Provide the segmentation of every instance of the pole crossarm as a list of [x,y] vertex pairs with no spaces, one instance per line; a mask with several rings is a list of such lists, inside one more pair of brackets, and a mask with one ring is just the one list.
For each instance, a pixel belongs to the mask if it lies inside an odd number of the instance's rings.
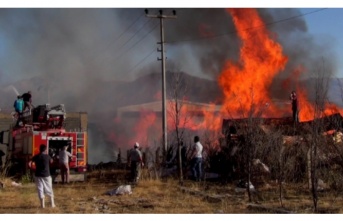
[[146,15],[146,17],[153,18],[158,18],[162,19],[160,18],[165,19],[175,19],[178,17],[176,16],[161,15]]

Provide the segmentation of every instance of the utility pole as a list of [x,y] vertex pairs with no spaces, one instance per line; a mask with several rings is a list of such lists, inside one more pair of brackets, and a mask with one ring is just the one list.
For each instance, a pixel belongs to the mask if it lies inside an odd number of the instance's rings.
[[161,58],[158,58],[158,60],[161,60],[162,74],[162,116],[163,144],[163,150],[166,151],[167,149],[167,124],[166,103],[166,86],[165,65],[165,60],[164,39],[164,32],[163,19],[173,19],[177,18],[176,16],[176,12],[177,11],[173,10],[173,15],[165,15],[163,14],[163,10],[159,10],[159,14],[153,15],[149,15],[147,9],[145,9],[145,13],[147,17],[152,18],[156,18],[160,19],[160,33],[161,41],[157,43],[161,45],[161,49],[157,49],[158,52],[161,52]]

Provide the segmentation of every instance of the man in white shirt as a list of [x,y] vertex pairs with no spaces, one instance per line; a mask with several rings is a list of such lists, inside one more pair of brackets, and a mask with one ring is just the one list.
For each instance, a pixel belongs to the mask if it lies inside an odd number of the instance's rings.
[[203,156],[202,158],[203,147],[201,143],[200,142],[199,136],[195,136],[194,139],[194,144],[192,148],[193,153],[192,156],[192,174],[195,181],[200,181],[200,180],[202,177],[202,164]]
[[63,146],[59,153],[59,167],[60,165],[61,176],[62,184],[67,183],[69,183],[69,157],[72,157],[72,154],[69,152],[67,150],[68,145],[64,145],[66,146]]

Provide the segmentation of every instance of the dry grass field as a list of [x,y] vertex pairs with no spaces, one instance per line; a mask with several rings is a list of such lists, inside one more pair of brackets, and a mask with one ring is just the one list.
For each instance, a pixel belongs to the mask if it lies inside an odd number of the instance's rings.
[[[0,190],[0,199],[1,203],[0,214],[254,214],[258,213],[267,214],[283,213],[282,211],[300,214],[309,214],[313,213],[311,197],[305,187],[293,186],[285,185],[284,197],[283,201],[284,207],[280,209],[277,187],[271,186],[267,188],[260,189],[258,194],[254,194],[253,201],[254,205],[261,206],[261,208],[252,207],[248,205],[248,198],[246,193],[240,193],[235,191],[235,186],[230,184],[220,184],[212,182],[200,182],[186,181],[181,189],[177,180],[171,178],[163,180],[142,179],[136,186],[132,186],[132,194],[108,196],[107,192],[114,189],[120,185],[128,184],[125,182],[126,171],[106,171],[100,172],[96,171],[90,173],[86,182],[79,182],[71,183],[67,185],[55,184],[53,186],[55,197],[56,208],[49,208],[49,198],[46,199],[46,208],[41,210],[34,183],[24,183],[18,187],[12,186],[12,180],[8,178],[0,178],[0,181],[4,183],[5,187]],[[343,214],[343,194],[336,192],[320,192],[318,205],[320,213],[326,213]]]

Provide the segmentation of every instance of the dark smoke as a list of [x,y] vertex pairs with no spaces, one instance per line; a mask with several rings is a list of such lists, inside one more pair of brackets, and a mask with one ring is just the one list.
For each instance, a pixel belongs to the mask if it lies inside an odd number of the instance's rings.
[[[157,87],[149,77],[145,77],[145,83],[129,88],[121,84],[160,71],[161,63],[155,59],[161,55],[155,50],[160,46],[159,20],[145,17],[143,9],[4,9],[0,10],[0,79],[4,89],[12,84],[22,93],[32,90],[35,104],[65,104],[67,111],[88,111],[89,120],[100,128],[110,128],[113,123],[112,119],[98,120],[100,115],[115,111],[119,106],[149,102],[148,97],[153,101],[155,94],[149,94],[143,98],[142,94],[150,93],[149,87]],[[235,33],[235,28],[229,14],[223,8],[212,8],[186,9],[178,8],[176,19],[168,19],[164,20],[167,63],[167,69],[172,66],[193,76],[215,80],[227,60],[237,60],[239,54],[240,42]],[[306,68],[307,74],[311,73],[321,59],[325,58],[327,67],[335,71],[335,64],[330,43],[323,44],[321,39],[317,39],[308,34],[304,16],[284,22],[280,22],[267,27],[281,45],[289,59],[286,69],[281,74],[281,78],[287,78],[300,64]],[[299,9],[257,9],[266,23],[271,23],[300,14]],[[4,98],[0,102],[2,109],[11,109],[16,94],[7,90],[1,92]],[[284,98],[289,94],[278,90],[281,81],[276,80],[270,91],[278,98]],[[104,146],[104,136],[92,133],[95,137],[92,142]],[[158,14],[157,9],[150,9],[149,14]],[[171,14],[171,10],[164,9],[162,13]],[[218,97],[212,100],[219,100],[222,94],[218,93]],[[107,116],[114,117],[115,113]]]

